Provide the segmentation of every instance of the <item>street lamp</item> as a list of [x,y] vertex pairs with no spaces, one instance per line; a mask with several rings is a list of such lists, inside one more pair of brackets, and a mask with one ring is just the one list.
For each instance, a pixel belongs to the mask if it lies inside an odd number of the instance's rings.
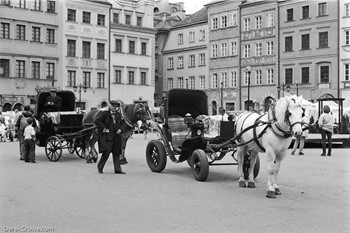
[[73,88],[74,92],[78,91],[79,93],[79,106],[81,109],[81,94],[82,88],[85,93],[87,89],[87,87],[85,85],[81,84],[80,83],[77,87],[77,85],[73,86]]
[[277,86],[278,94],[278,98],[280,98],[280,92],[282,89],[283,95],[284,97],[284,90],[286,89],[287,92],[291,91],[290,90],[290,86],[287,84],[281,84],[283,85],[279,85]]
[[296,81],[295,84],[296,84],[296,88],[297,92],[296,91],[297,95],[298,96],[299,96],[298,91],[299,81]]
[[247,79],[248,77],[248,103],[246,108],[248,109],[245,109],[249,111],[250,101],[250,78],[251,70],[251,66],[247,66],[249,67],[246,67],[246,72],[248,75]]
[[221,93],[221,95],[220,93],[221,97],[220,100],[221,98],[221,106],[223,109],[223,82],[221,82],[221,91],[220,89]]

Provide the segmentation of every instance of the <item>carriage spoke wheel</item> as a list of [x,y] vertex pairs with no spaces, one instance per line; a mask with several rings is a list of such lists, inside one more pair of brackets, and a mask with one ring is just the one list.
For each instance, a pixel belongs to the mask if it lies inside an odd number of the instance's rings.
[[78,157],[83,158],[85,158],[85,154],[82,152],[84,152],[83,147],[83,139],[79,137],[75,139],[74,145],[75,151]]
[[50,161],[55,162],[59,160],[62,154],[62,145],[61,141],[58,137],[54,136],[52,136],[47,139],[45,147],[45,151],[46,155]]
[[71,141],[67,142],[68,146],[68,150],[70,154],[73,154],[75,152],[74,141],[75,140],[69,140]]
[[192,159],[191,163],[192,165],[192,170],[194,178],[198,181],[204,181],[207,179],[209,172],[209,164],[208,159],[204,151],[200,149],[198,149],[194,151],[191,157]]
[[166,166],[167,161],[165,149],[163,144],[158,140],[151,140],[148,144],[146,148],[146,160],[149,167],[151,171],[159,173],[163,171]]

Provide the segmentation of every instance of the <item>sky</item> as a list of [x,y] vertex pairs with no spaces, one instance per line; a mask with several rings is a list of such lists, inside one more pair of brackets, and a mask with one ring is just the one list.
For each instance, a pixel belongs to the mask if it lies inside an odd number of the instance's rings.
[[204,5],[212,1],[213,0],[171,0],[168,2],[173,3],[180,2],[184,2],[185,10],[186,10],[186,14],[191,14],[196,12],[202,8],[203,6]]

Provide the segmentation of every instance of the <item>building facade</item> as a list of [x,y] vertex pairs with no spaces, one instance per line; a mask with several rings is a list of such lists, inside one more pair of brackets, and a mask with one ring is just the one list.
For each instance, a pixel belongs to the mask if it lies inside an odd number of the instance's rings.
[[340,0],[339,3],[339,42],[339,71],[340,83],[341,97],[346,99],[344,101],[344,106],[350,106],[350,0]]

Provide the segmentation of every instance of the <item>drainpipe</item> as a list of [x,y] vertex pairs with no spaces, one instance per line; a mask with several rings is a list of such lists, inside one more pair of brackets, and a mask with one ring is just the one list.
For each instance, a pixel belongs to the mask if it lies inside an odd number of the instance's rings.
[[108,78],[108,102],[110,99],[111,87],[110,82],[111,84],[111,40],[112,42],[111,37],[111,11],[113,6],[110,6],[109,11],[109,42],[108,59],[108,72],[109,70],[108,75],[109,73]]
[[[338,28],[337,26],[338,34],[338,41],[337,45],[338,61],[338,69],[337,76],[338,74],[337,85],[337,97],[339,100],[340,96],[340,72],[341,66],[340,61],[341,63],[340,56],[340,26],[340,0],[338,0]],[[340,115],[339,113],[338,115]]]
[[239,3],[239,14],[238,18],[239,24],[239,37],[238,41],[239,45],[238,46],[239,50],[238,55],[238,68],[239,86],[239,109],[242,110],[242,101],[241,80],[241,55],[242,51],[241,44],[241,31],[242,33],[241,26],[241,7],[242,1],[240,5]]
[[[281,87],[280,82],[280,55],[281,51],[280,44],[280,11],[280,5],[278,1],[277,2],[277,25],[276,23],[277,31],[277,50],[278,50],[276,54],[277,62],[277,78],[278,76],[277,83],[277,87]],[[278,94],[277,93],[279,99],[280,97],[279,92]]]

